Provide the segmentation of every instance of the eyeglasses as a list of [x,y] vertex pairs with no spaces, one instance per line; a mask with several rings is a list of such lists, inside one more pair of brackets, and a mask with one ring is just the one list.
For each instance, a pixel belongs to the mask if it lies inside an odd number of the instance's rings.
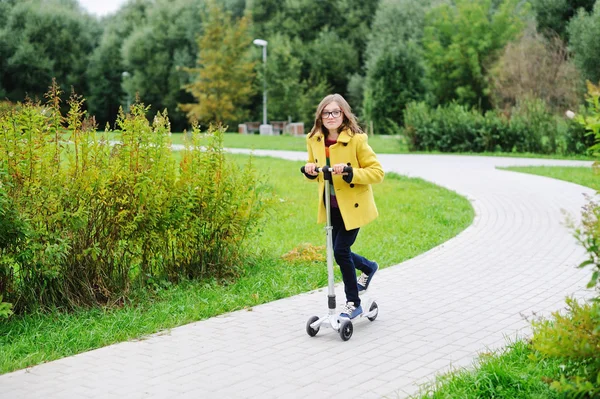
[[336,118],[340,117],[342,113],[342,111],[338,109],[330,112],[328,111],[323,111],[322,114],[322,119],[326,119],[331,117]]

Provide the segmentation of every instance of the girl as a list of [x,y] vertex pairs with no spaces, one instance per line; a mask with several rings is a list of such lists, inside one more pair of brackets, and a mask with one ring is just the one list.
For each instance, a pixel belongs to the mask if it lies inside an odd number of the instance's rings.
[[[378,264],[352,252],[351,247],[355,241],[360,228],[373,220],[378,216],[371,185],[383,181],[384,172],[375,154],[367,142],[367,136],[361,129],[346,100],[340,94],[333,94],[325,97],[320,103],[316,112],[314,125],[307,137],[308,162],[305,166],[305,177],[319,182],[319,199],[318,222],[322,223],[326,222],[324,191],[324,176],[315,172],[316,167],[329,166],[334,169],[330,179],[330,196],[332,233],[334,256],[342,274],[347,302],[339,316],[353,319],[362,313],[359,291],[366,291],[375,273],[378,269]],[[345,166],[352,166],[352,173],[342,173]],[[355,269],[359,269],[362,273],[357,281]]]

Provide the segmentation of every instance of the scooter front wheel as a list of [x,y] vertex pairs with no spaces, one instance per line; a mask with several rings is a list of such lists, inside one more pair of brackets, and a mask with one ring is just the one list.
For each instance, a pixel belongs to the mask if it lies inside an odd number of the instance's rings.
[[345,320],[341,321],[340,329],[339,333],[342,340],[344,341],[348,341],[351,337],[353,333],[353,326],[351,321],[349,320]]
[[306,327],[306,331],[309,336],[314,337],[318,333],[319,329],[319,327],[315,328],[317,329],[311,327],[311,323],[312,324],[320,318],[316,316],[312,316],[307,322]]

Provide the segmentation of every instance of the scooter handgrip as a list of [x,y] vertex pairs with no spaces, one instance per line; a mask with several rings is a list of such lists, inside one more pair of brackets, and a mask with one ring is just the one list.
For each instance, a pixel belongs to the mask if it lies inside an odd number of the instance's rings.
[[[329,166],[325,166],[321,168],[319,168],[319,171],[328,172],[333,172],[333,168]],[[342,172],[343,173],[349,173],[353,170],[351,166],[345,166]]]
[[[327,166],[322,166],[324,167],[318,167],[314,170],[318,173],[325,172],[331,172],[333,169],[331,167]],[[343,168],[343,173],[349,173],[353,170],[351,166],[347,166]],[[302,166],[299,170],[303,173],[305,173],[305,166]]]

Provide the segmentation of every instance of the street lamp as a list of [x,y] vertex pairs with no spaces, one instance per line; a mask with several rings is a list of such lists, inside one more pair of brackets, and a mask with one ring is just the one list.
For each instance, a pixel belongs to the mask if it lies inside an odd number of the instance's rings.
[[[131,101],[131,97],[128,90],[125,91],[127,91],[127,95],[126,112],[130,111],[129,110]],[[131,75],[130,74],[128,71],[123,71],[122,74],[123,81],[128,80]]]
[[260,134],[272,134],[272,127],[269,125],[267,125],[267,83],[266,79],[267,65],[267,49],[268,41],[261,39],[254,39],[253,44],[263,48],[263,64],[264,68],[263,85],[263,123],[260,127]]

